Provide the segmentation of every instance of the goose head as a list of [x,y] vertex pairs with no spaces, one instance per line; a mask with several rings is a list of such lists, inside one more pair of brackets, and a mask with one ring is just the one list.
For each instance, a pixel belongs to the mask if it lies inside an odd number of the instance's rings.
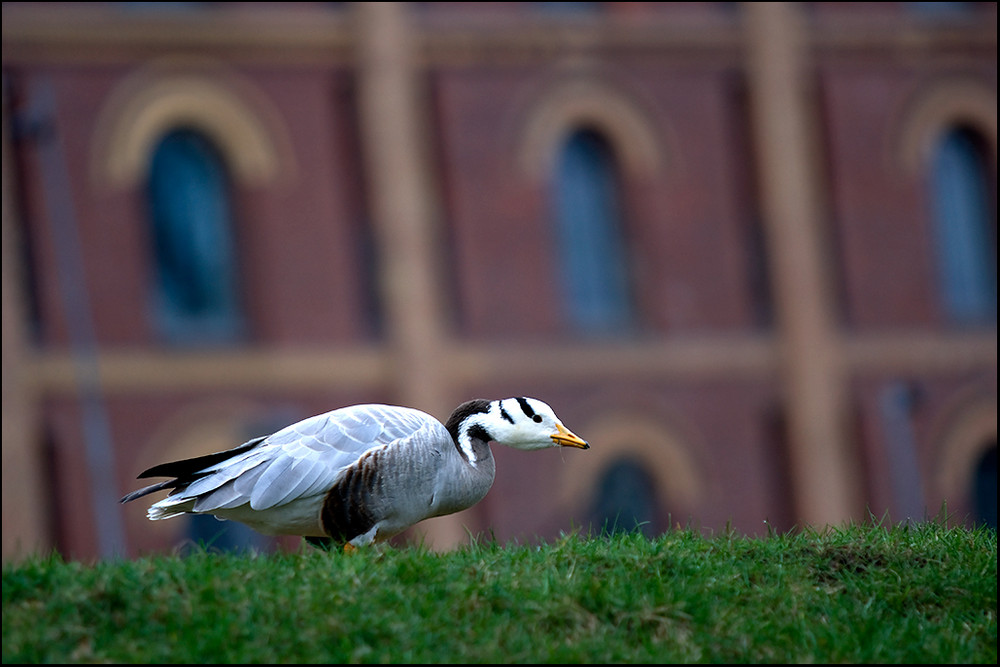
[[456,408],[447,426],[463,451],[471,451],[473,439],[484,442],[493,441],[516,449],[533,450],[555,447],[572,447],[589,450],[589,444],[564,426],[549,405],[537,399],[521,397],[488,401],[479,399],[467,402]]

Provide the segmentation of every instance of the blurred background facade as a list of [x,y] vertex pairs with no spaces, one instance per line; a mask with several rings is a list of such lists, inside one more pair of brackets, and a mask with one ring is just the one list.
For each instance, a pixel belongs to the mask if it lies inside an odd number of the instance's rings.
[[414,537],[445,549],[483,531],[502,541],[548,539],[563,531],[636,527],[652,535],[677,525],[754,534],[876,518],[923,520],[946,508],[951,522],[996,524],[996,301],[997,29],[995,3],[5,3],[3,9],[3,558],[54,548],[78,559],[163,551],[200,537],[272,548],[277,544],[236,529],[216,539],[220,522],[145,520],[146,501],[119,506],[138,473],[155,463],[226,449],[301,418],[349,404],[374,401],[418,406],[443,419],[466,398],[529,395],[544,399],[593,449],[525,454],[496,447],[497,481],[484,502],[462,514],[426,522]]

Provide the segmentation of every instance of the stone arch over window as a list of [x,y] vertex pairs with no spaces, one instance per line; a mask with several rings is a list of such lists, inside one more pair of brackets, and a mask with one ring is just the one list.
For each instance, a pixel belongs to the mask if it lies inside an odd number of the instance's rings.
[[519,171],[535,181],[545,179],[554,172],[560,149],[567,134],[581,127],[588,127],[608,138],[609,142],[614,145],[625,174],[631,177],[648,177],[666,166],[667,161],[664,148],[665,140],[655,127],[640,104],[618,88],[598,78],[580,77],[556,84],[531,106],[517,135],[515,158]]
[[[562,506],[578,507],[581,512],[590,512],[601,503],[600,491],[609,479],[624,470],[633,479],[646,478],[650,483],[660,522],[658,530],[667,530],[667,522],[684,525],[702,503],[705,493],[704,476],[689,453],[685,442],[662,423],[644,415],[620,413],[599,418],[584,427],[590,441],[602,445],[591,449],[586,457],[574,457],[563,476],[559,495]],[[628,530],[634,526],[620,526]],[[591,526],[596,531],[602,526]]]
[[638,286],[632,273],[636,249],[631,240],[630,205],[635,186],[649,185],[668,163],[664,125],[652,121],[643,100],[599,73],[580,71],[578,62],[569,73],[562,73],[522,106],[512,141],[515,171],[545,192],[558,261],[554,266],[556,279],[563,288],[564,323],[575,335],[603,337],[628,336],[641,329],[644,321]]
[[955,79],[937,83],[923,90],[907,105],[894,150],[897,168],[921,184],[926,193],[928,215],[937,271],[937,285],[942,313],[951,324],[962,326],[996,326],[996,237],[997,107],[995,88],[971,79]]
[[982,471],[984,459],[988,459],[992,449],[994,460],[997,437],[997,399],[996,394],[964,402],[951,412],[951,417],[936,439],[938,452],[935,477],[931,480],[934,496],[928,500],[939,505],[930,505],[927,510],[932,516],[941,509],[941,503],[946,503],[949,520],[960,521],[970,520],[978,522],[976,500],[977,474]]
[[996,167],[997,145],[997,90],[978,81],[970,80],[952,80],[938,83],[919,92],[907,105],[892,151],[895,163],[909,175],[920,176],[925,172],[932,159],[939,139],[944,132],[953,127],[968,127],[980,134],[989,145],[994,171]]
[[217,68],[210,67],[192,68],[168,63],[144,68],[123,81],[110,95],[98,121],[92,154],[92,176],[99,185],[113,189],[132,187],[142,183],[147,170],[149,157],[162,136],[176,127],[187,127],[201,132],[216,144],[230,166],[236,185],[253,187],[273,184],[293,177],[295,166],[290,141],[283,123],[264,96],[249,83]]

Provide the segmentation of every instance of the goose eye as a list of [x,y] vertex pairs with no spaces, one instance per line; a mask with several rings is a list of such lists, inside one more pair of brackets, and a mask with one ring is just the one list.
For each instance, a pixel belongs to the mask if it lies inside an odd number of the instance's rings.
[[532,417],[533,421],[537,423],[541,423],[542,421],[542,417],[537,414]]

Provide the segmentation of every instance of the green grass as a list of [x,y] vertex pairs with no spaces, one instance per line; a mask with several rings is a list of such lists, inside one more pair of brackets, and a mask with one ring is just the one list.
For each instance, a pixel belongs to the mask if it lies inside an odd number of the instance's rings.
[[751,538],[730,534],[707,538],[685,529],[650,540],[634,534],[605,538],[568,537],[548,546],[480,544],[442,555],[413,546],[349,554],[314,551],[257,556],[198,553],[182,558],[163,556],[87,565],[50,556],[3,568],[3,662],[194,662],[263,663],[316,662],[568,662],[997,663],[997,543],[995,530],[954,528],[928,523],[910,527],[861,526]]

